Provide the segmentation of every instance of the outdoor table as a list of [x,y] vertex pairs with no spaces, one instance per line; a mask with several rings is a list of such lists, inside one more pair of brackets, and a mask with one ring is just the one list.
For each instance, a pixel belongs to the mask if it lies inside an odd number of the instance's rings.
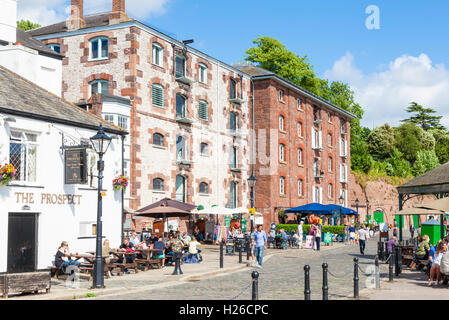
[[[121,263],[115,263],[114,265],[121,267],[123,269],[127,268],[131,268],[134,269],[135,273],[138,273],[137,267],[136,256],[138,252],[137,251],[131,252],[124,252],[116,251],[118,252],[111,251],[110,253],[115,256],[119,259],[121,259],[124,261]],[[130,257],[132,261],[131,263],[127,263],[127,257]]]
[[95,256],[89,253],[84,253],[78,254],[80,253],[76,253],[71,255],[72,256],[70,257],[75,259],[75,261],[79,261],[81,259],[85,259],[89,264],[93,264],[93,259],[94,261]]
[[142,259],[135,259],[136,263],[139,264],[144,264],[145,266],[145,271],[149,269],[150,265],[155,264],[157,264],[158,268],[161,268],[161,260],[163,260],[156,257],[157,258],[151,258],[152,255],[151,254],[156,252],[163,251],[159,249],[137,249],[136,251],[140,253],[145,253],[146,255],[146,257]]

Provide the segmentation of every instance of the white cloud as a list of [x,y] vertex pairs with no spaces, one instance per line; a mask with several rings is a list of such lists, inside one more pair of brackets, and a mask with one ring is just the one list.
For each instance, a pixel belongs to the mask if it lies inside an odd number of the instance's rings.
[[[70,0],[18,0],[18,20],[23,19],[32,21],[44,25],[52,24],[63,21],[69,17],[70,13]],[[145,19],[152,16],[161,15],[166,12],[167,4],[172,0],[126,0],[126,11],[131,18],[141,19]],[[112,0],[84,0],[84,15],[103,12],[108,12],[112,10]]]
[[429,56],[423,53],[417,57],[404,55],[390,62],[384,70],[369,74],[365,74],[355,66],[354,58],[351,52],[347,54],[335,62],[332,68],[324,73],[325,78],[347,82],[355,92],[355,98],[364,108],[365,114],[361,124],[368,127],[383,125],[386,121],[392,125],[397,125],[408,116],[404,109],[413,101],[436,110],[439,115],[443,116],[441,123],[449,128],[449,70],[443,65],[433,65]]

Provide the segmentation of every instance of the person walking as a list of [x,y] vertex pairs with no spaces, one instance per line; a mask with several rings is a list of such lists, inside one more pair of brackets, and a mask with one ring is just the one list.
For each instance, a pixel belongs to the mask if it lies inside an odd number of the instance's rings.
[[298,242],[299,240],[299,248],[302,249],[303,237],[303,221],[300,221],[300,224],[298,226],[297,233],[299,238]]
[[257,229],[258,230],[254,233],[255,249],[255,255],[258,262],[258,268],[262,268],[263,253],[267,246],[267,235],[264,230],[263,232],[263,226],[258,224]]
[[366,239],[367,231],[364,226],[363,223],[360,227],[359,231],[358,229],[359,241],[360,251],[363,256],[364,254],[364,253],[366,245]]
[[351,225],[349,227],[349,234],[350,244],[354,244],[356,237],[355,231],[356,231],[355,227]]
[[315,228],[315,233],[316,249],[318,251],[320,251],[320,247],[321,233],[322,233],[321,230],[320,225],[316,225]]
[[410,227],[411,240],[412,239],[414,238],[415,227],[414,229],[413,223]]

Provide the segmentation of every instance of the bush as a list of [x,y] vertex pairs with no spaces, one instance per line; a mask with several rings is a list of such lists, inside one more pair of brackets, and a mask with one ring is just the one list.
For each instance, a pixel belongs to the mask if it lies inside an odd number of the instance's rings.
[[[337,234],[340,235],[344,234],[344,226],[323,226],[323,233],[325,233],[329,232],[333,234]],[[296,232],[298,228],[298,224],[279,224],[277,227],[276,231],[277,233],[280,229],[284,229],[286,233],[296,233]],[[310,233],[310,225],[303,225],[303,231],[306,235]]]

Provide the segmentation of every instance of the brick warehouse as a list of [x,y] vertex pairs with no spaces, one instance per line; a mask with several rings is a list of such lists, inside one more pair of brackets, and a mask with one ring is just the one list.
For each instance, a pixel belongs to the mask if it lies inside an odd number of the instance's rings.
[[[125,1],[112,1],[112,12],[83,16],[83,0],[72,0],[72,13],[69,20],[30,31],[32,35],[64,55],[63,68],[62,98],[80,105],[88,103],[93,92],[128,98],[132,102],[129,128],[131,141],[130,156],[127,160],[128,172],[131,179],[129,207],[136,210],[166,197],[198,205],[210,206],[249,207],[249,189],[246,182],[253,168],[251,147],[252,109],[252,82],[254,86],[255,127],[258,135],[258,155],[255,170],[258,181],[256,188],[256,209],[264,214],[264,225],[279,221],[278,213],[284,208],[315,201],[325,203],[338,201],[335,192],[342,189],[348,204],[347,193],[347,169],[343,179],[339,179],[341,163],[349,168],[350,158],[348,150],[349,134],[341,134],[339,120],[344,119],[344,132],[349,132],[349,119],[353,116],[276,76],[242,66],[230,66],[188,46],[184,43],[128,17],[125,12]],[[326,110],[331,112],[331,123],[325,121],[314,124],[314,105],[323,118],[327,118]],[[278,161],[261,162],[262,149],[270,151],[263,157],[278,158],[280,150],[284,156]],[[340,137],[346,140],[346,155],[342,157],[338,149]],[[260,130],[272,131],[268,137],[268,147],[264,148]],[[332,137],[332,147],[321,148],[323,139],[327,142],[328,131]],[[302,197],[297,194],[298,179],[302,179]],[[312,131],[316,128],[316,145],[312,150]],[[302,151],[302,164],[295,162],[300,147]],[[332,198],[326,197],[329,183],[333,185]],[[302,137],[297,137],[298,121],[302,123]],[[331,170],[327,170],[327,154],[332,158]],[[300,97],[302,110],[298,110],[295,103]],[[283,90],[283,101],[279,101],[279,89]],[[283,129],[278,129],[283,115]]]

